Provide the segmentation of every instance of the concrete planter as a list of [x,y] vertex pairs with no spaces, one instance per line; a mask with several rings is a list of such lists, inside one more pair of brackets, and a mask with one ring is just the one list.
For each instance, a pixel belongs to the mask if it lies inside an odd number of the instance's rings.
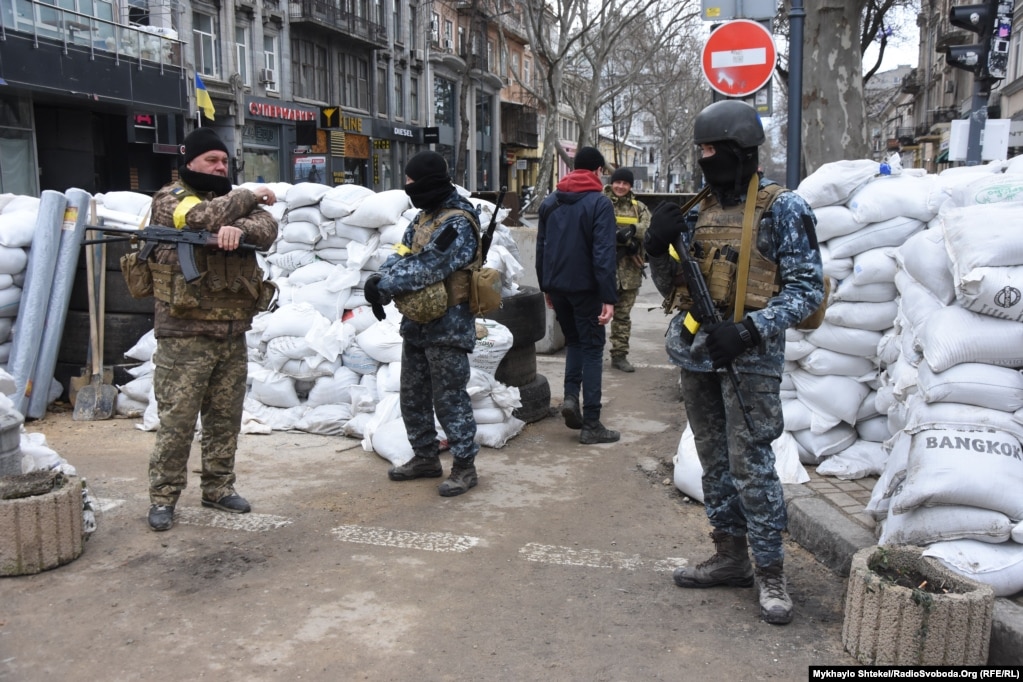
[[70,476],[61,486],[47,493],[20,498],[0,500],[0,576],[13,576],[35,574],[70,562],[80,556],[83,550],[83,516],[82,479]]
[[[861,549],[853,556],[849,577],[842,637],[844,648],[861,663],[867,665],[983,665],[987,663],[991,631],[994,596],[991,588],[954,573],[937,562],[921,555],[922,548],[908,546],[876,547]],[[882,561],[892,570],[926,579],[929,586],[941,586],[947,593],[935,593],[901,586],[870,568]]]

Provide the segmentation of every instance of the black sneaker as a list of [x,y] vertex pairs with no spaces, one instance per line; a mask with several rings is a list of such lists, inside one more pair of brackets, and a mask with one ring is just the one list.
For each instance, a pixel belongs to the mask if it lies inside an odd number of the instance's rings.
[[578,398],[574,396],[566,396],[562,404],[561,413],[567,427],[574,430],[578,430],[583,428],[583,420],[579,405]]
[[173,525],[174,506],[170,505],[159,505],[155,504],[150,507],[148,514],[148,524],[153,531],[165,531],[171,529]]
[[620,438],[620,432],[608,429],[598,421],[584,423],[583,425],[579,439],[580,444],[596,444],[617,442]]
[[409,461],[401,465],[392,467],[388,471],[389,479],[395,481],[401,481],[412,480],[420,478],[435,478],[443,476],[443,470],[440,462],[439,457],[424,457],[416,455]]
[[216,509],[230,513],[242,514],[251,512],[251,506],[244,498],[234,492],[221,497],[216,501],[208,499],[204,497],[201,501],[202,506]]
[[473,460],[466,461],[455,458],[450,475],[438,488],[439,494],[446,497],[461,495],[477,485],[478,481],[478,477]]

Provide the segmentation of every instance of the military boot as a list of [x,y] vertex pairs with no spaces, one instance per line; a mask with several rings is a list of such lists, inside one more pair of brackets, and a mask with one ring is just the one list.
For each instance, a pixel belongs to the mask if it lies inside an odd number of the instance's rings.
[[676,569],[673,574],[674,581],[678,586],[686,588],[703,588],[719,586],[750,587],[754,581],[754,571],[747,552],[747,540],[745,536],[733,536],[723,531],[715,530],[709,534],[715,545],[715,555],[693,567],[681,567]]
[[438,489],[440,495],[446,497],[461,495],[477,485],[478,479],[473,459],[459,458],[455,457],[449,477],[441,483]]
[[755,572],[761,616],[764,621],[771,624],[788,624],[792,619],[793,603],[787,592],[786,581],[783,570],[783,563],[780,561],[773,565],[756,568]]
[[583,422],[582,428],[579,439],[580,444],[596,444],[617,442],[621,436],[618,431],[607,429],[597,420]]
[[613,368],[626,373],[633,373],[635,369],[623,354],[619,356],[612,356],[611,365]]
[[580,430],[583,426],[583,420],[577,396],[565,396],[561,409],[561,413],[567,427],[574,430]]
[[388,471],[389,479],[395,481],[401,481],[412,480],[420,478],[434,478],[442,476],[443,472],[439,457],[424,457],[417,455],[402,465],[392,467]]

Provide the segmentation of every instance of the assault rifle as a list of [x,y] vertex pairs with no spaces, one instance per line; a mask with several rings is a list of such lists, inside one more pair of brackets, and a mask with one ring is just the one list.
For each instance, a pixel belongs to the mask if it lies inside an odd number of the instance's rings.
[[[673,246],[679,258],[681,271],[693,303],[692,309],[687,312],[683,324],[687,331],[695,336],[701,324],[719,323],[723,319],[714,303],[698,263],[692,255],[681,234]],[[731,363],[726,368],[736,394],[737,401],[742,411],[746,425],[752,431],[753,425],[749,410],[743,398],[737,372]],[[680,209],[684,215],[710,192],[707,185],[703,190]]]
[[[217,234],[204,230],[199,231],[186,229],[179,230],[174,228],[152,225],[139,229],[119,228],[87,224],[86,229],[99,231],[104,233],[121,234],[129,236],[86,240],[82,243],[91,244],[125,241],[130,241],[134,244],[143,242],[138,254],[140,260],[147,260],[158,243],[176,244],[178,257],[185,280],[190,283],[200,278],[201,274],[196,264],[194,249],[202,247],[214,249],[218,248]],[[256,246],[242,242],[238,245],[240,249],[256,250]]]
[[493,234],[496,226],[496,216],[501,207],[505,195],[507,190],[507,186],[502,186],[496,200],[494,211],[491,217],[490,223],[486,231],[481,234],[481,251],[483,264],[485,262],[493,238]]

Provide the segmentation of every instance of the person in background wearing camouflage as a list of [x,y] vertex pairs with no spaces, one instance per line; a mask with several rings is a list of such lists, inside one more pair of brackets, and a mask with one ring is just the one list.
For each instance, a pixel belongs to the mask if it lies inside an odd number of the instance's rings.
[[157,244],[148,263],[153,275],[155,304],[154,324],[157,343],[153,384],[160,424],[149,466],[150,497],[149,526],[157,532],[173,527],[174,508],[187,482],[187,462],[199,414],[202,426],[201,505],[232,513],[249,513],[251,505],[235,491],[234,463],[247,380],[247,349],[245,337],[264,294],[263,276],[252,250],[238,250],[242,242],[265,251],[277,239],[277,220],[260,205],[273,205],[277,198],[267,186],[233,189],[228,177],[228,148],[211,128],[198,128],[184,139],[184,165],[179,168],[179,180],[163,187],[152,199],[151,224],[216,233],[217,248],[196,249],[195,259],[202,278],[191,285],[184,282],[175,244]]
[[[559,181],[556,191],[546,197],[539,208],[535,265],[539,286],[564,333],[566,345],[564,396],[561,412],[567,428],[580,430],[579,442],[583,444],[611,443],[619,440],[620,432],[606,428],[600,421],[602,392],[602,358],[606,337],[605,327],[612,318],[617,297],[615,279],[615,248],[616,232],[613,206],[602,191],[601,172],[606,163],[603,155],[594,147],[580,147],[573,160],[574,169]],[[582,391],[582,410],[578,399]]]
[[469,356],[476,344],[475,320],[469,306],[469,267],[480,262],[481,250],[478,211],[453,187],[444,158],[434,151],[422,151],[411,158],[405,168],[407,195],[420,213],[406,230],[394,253],[365,284],[365,296],[379,320],[386,317],[382,307],[392,300],[403,316],[399,329],[403,340],[400,385],[400,408],[413,456],[407,463],[389,468],[388,475],[393,482],[443,476],[434,412],[446,434],[453,458],[450,476],[439,485],[439,495],[447,497],[461,495],[477,485],[478,477],[474,462],[480,446],[475,443],[476,424],[466,387],[470,377]]
[[[654,283],[665,298],[665,311],[678,313],[669,324],[666,343],[669,359],[681,368],[681,385],[687,415],[703,470],[702,485],[716,553],[698,565],[677,568],[672,577],[683,588],[756,585],[762,619],[771,624],[790,623],[793,608],[784,577],[782,533],[787,523],[782,487],[776,472],[772,443],[784,430],[780,396],[786,329],[798,324],[818,307],[824,296],[823,268],[815,231],[816,219],[808,204],[794,192],[781,189],[758,174],[758,149],[766,137],[756,109],[736,99],[709,104],[694,120],[694,140],[699,148],[699,164],[711,192],[703,202],[693,230],[677,205],[667,202],[655,209],[645,241]],[[676,244],[691,251],[740,251],[745,215],[751,211],[750,283],[740,306],[735,304],[735,287],[730,288],[731,304],[712,295],[724,322],[694,325],[685,316],[692,303],[688,290],[679,282]],[[732,366],[738,374],[740,397],[727,375],[719,370]],[[749,409],[751,426],[747,426],[740,396]],[[735,268],[730,275],[741,282],[742,276]],[[748,549],[752,551],[755,568],[751,566]]]
[[612,175],[610,184],[604,188],[604,193],[612,201],[618,230],[616,242],[617,276],[617,288],[618,300],[615,305],[610,334],[611,346],[611,364],[613,368],[629,373],[636,371],[627,358],[632,325],[630,315],[644,276],[645,263],[642,245],[650,220],[650,210],[633,195],[634,174],[629,168],[617,168]]

